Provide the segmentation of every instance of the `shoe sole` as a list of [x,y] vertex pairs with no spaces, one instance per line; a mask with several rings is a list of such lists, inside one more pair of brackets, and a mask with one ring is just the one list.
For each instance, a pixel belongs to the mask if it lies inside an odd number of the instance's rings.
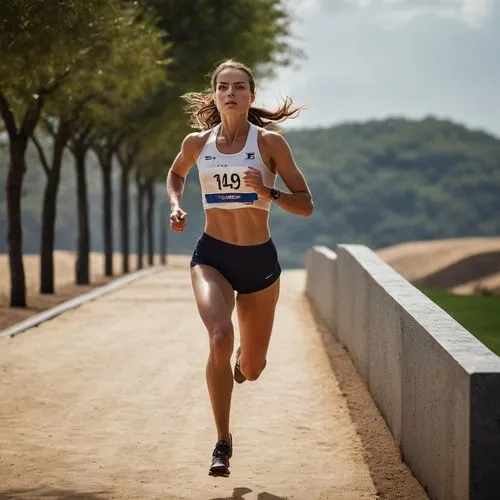
[[246,381],[246,378],[239,369],[240,368],[236,365],[235,364],[234,375],[234,380],[239,384],[240,384]]
[[[236,382],[240,384],[247,380],[239,368],[239,360],[240,352],[241,348],[239,346],[236,353],[236,360],[234,370],[234,379]],[[266,360],[265,358],[264,363],[262,370],[264,370],[267,364],[267,358]]]
[[247,380],[246,379],[246,378],[242,373],[239,368],[239,360],[241,349],[239,346],[236,353],[236,361],[234,369],[234,380],[238,383],[240,384]]
[[210,468],[209,472],[209,476],[216,477],[227,477],[230,475],[230,471],[228,467],[213,467],[215,468]]

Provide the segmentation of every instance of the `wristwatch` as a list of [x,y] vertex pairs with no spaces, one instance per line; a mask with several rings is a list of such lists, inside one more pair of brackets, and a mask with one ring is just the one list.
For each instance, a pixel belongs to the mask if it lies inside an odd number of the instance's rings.
[[281,193],[278,189],[274,188],[271,188],[270,191],[271,198],[275,201],[279,199],[281,194]]

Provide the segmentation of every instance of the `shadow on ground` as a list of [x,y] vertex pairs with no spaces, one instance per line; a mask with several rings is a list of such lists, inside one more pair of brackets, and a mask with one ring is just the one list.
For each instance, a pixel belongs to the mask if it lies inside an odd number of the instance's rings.
[[[232,496],[228,497],[218,497],[212,498],[209,500],[245,500],[244,496],[252,491],[251,489],[244,487],[238,487],[234,488]],[[273,494],[266,492],[260,492],[257,497],[258,500],[286,500],[286,497],[277,496]]]

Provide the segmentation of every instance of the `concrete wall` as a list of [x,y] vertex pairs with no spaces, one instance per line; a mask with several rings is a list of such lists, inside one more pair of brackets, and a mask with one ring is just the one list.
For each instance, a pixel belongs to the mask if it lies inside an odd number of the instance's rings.
[[310,299],[313,303],[316,311],[331,331],[335,329],[335,309],[333,303],[333,298],[336,294],[333,288],[336,282],[335,273],[336,268],[335,263],[337,258],[335,253],[326,247],[322,246],[316,246],[313,251],[308,253],[307,258],[307,263],[306,292]]
[[360,245],[339,245],[335,252],[323,247],[314,247],[308,252],[306,291],[311,302],[339,342],[345,345],[358,371],[363,378],[402,453],[403,458],[433,499],[447,500],[460,499],[500,499],[500,359],[368,248]]

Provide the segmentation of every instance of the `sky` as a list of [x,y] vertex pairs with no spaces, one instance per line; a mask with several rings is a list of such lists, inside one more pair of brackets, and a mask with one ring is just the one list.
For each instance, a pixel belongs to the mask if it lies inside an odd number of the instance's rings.
[[306,59],[299,61],[298,67],[278,68],[274,80],[264,81],[258,88],[256,104],[274,107],[282,96],[289,95],[297,103],[307,105],[298,118],[287,123],[287,128],[327,126],[348,121],[362,121],[396,116],[417,119],[430,115],[451,120],[471,128],[484,130],[500,138],[500,0],[288,0],[293,16],[294,43],[306,53]]

